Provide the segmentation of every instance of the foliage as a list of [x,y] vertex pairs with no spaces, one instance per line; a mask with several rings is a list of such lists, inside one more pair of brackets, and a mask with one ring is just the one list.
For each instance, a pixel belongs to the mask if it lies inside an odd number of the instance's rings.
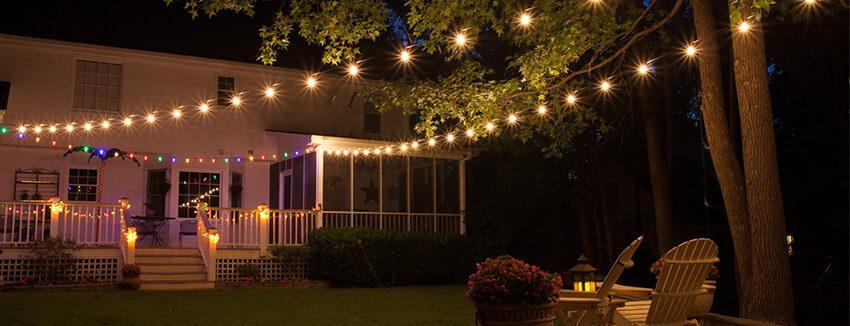
[[93,273],[89,273],[85,272],[87,273],[83,273],[82,277],[79,281],[80,284],[98,284],[103,282],[103,280],[102,279],[98,277],[98,273],[96,272],[92,274]]
[[250,278],[250,281],[253,281],[261,277],[261,270],[259,265],[254,264],[250,263],[242,264],[236,266],[236,270],[238,275],[240,279],[245,279]]
[[283,266],[285,273],[289,275],[288,279],[290,278],[295,279],[298,264],[302,262],[309,262],[312,255],[312,251],[310,247],[302,246],[280,246],[282,247],[277,247],[271,250],[272,254],[278,259]]
[[551,274],[508,255],[495,258],[489,258],[484,262],[477,264],[478,271],[469,276],[467,297],[475,304],[535,304],[553,302],[557,301],[562,283],[561,277],[555,274]]
[[474,269],[474,262],[479,261],[486,256],[488,246],[483,240],[461,235],[455,235],[360,228],[322,228],[309,233],[309,243],[313,250],[313,268],[321,279],[327,279],[335,286],[364,286],[391,285],[461,284]]
[[[539,0],[532,3],[518,0],[491,1],[465,0],[410,0],[403,2],[371,0],[340,0],[334,1],[296,0],[283,3],[272,22],[259,30],[262,41],[259,60],[266,64],[274,63],[278,52],[287,49],[294,28],[310,44],[324,47],[323,64],[336,64],[358,60],[360,46],[365,41],[375,41],[379,36],[400,42],[400,46],[416,46],[429,55],[455,63],[441,67],[449,72],[427,71],[414,78],[373,83],[361,92],[382,111],[402,108],[409,113],[423,117],[415,129],[429,136],[436,134],[442,128],[460,127],[477,131],[475,135],[486,135],[485,126],[510,114],[530,110],[544,104],[554,113],[546,119],[530,119],[520,124],[516,135],[527,142],[537,132],[552,140],[545,150],[555,156],[571,146],[576,134],[588,131],[603,134],[609,129],[589,105],[597,94],[583,93],[575,96],[588,99],[569,104],[564,98],[586,85],[594,84],[603,75],[597,71],[608,63],[616,62],[638,40],[660,27],[676,13],[683,1],[677,0],[671,8],[660,8],[656,2],[625,1],[587,2],[581,1]],[[201,11],[211,16],[223,10],[252,15],[255,0],[185,0],[185,8],[195,16]],[[518,21],[521,12],[530,13],[534,22],[529,26],[521,26]],[[456,35],[463,35],[467,42],[456,43]]]
[[745,17],[745,19],[753,19],[757,22],[762,20],[762,14],[770,12],[770,6],[776,4],[776,0],[733,0],[730,5],[731,7],[730,20],[733,27],[737,25],[740,20],[741,22],[741,6],[749,5],[752,16],[750,17]]
[[130,278],[139,277],[141,273],[141,267],[136,264],[126,264],[122,269],[122,274],[123,278]]
[[59,283],[68,274],[75,268],[76,260],[73,253],[80,249],[73,240],[63,240],[59,238],[49,236],[43,239],[39,239],[29,244],[29,248],[32,253],[30,263],[31,268],[35,273],[38,281],[53,284]]

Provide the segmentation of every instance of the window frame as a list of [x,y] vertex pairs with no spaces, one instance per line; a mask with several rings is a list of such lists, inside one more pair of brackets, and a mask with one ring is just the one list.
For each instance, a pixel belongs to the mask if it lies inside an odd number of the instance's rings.
[[[100,175],[99,170],[95,168],[81,167],[70,167],[68,169],[65,188],[66,190],[66,199],[70,202],[90,203],[97,202],[97,194]],[[87,171],[88,175],[84,178],[91,178],[90,173],[94,172],[94,184],[76,182],[72,183],[71,180],[72,176],[77,178],[81,175],[72,175],[72,171]],[[79,192],[72,192],[70,187],[81,187],[79,186],[90,187],[94,187],[93,192],[86,192],[85,195],[91,195],[95,196],[91,200],[87,199],[81,200],[77,197],[76,197]],[[76,196],[72,200],[72,194]]]
[[[124,91],[126,67],[125,61],[109,58],[75,57],[72,62],[71,67],[70,90],[70,107],[72,111],[107,113],[120,113],[123,107]],[[120,74],[117,80],[119,85],[111,87],[108,81],[105,85],[107,93],[105,97],[100,97],[106,99],[107,103],[107,109],[97,109],[95,102],[95,108],[85,108],[85,99],[89,96],[85,95],[86,89],[83,89],[83,102],[82,107],[77,107],[76,103],[78,79],[77,80],[78,70],[78,61],[89,62],[93,62],[99,64],[103,64],[116,65],[120,66]],[[117,107],[114,110],[109,108],[109,99],[110,101],[109,90],[112,87],[117,87],[117,98],[115,98]],[[96,88],[102,85],[98,84],[94,84],[95,90],[94,98],[96,102],[98,98]],[[100,75],[100,72],[95,72],[96,77]],[[89,85],[84,82],[83,85]],[[111,76],[111,73],[106,74]]]
[[[236,90],[235,86],[237,78],[231,74],[221,73],[216,75],[216,79],[215,83],[216,89],[216,96],[215,105],[227,107],[232,105],[232,97],[236,94]],[[224,89],[220,87],[222,78],[229,78],[231,81],[231,85],[232,89]],[[222,93],[227,93],[229,97],[225,98],[221,98]]]

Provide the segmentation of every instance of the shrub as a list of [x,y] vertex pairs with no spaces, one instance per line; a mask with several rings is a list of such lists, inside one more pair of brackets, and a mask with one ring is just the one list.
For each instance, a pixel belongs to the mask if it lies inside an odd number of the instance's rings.
[[260,278],[261,274],[260,267],[255,264],[247,263],[245,264],[241,264],[236,267],[237,273],[240,279],[250,279],[253,281]]
[[122,274],[123,278],[130,278],[139,277],[141,273],[141,271],[140,267],[136,264],[126,264],[122,269]]
[[320,278],[329,280],[333,286],[377,286],[376,276],[381,285],[412,285],[463,284],[470,273],[474,271],[476,262],[487,256],[487,246],[482,240],[461,235],[454,235],[359,228],[322,228],[310,232],[309,242],[312,249],[313,263],[312,268]]
[[300,246],[283,246],[272,249],[272,253],[279,261],[282,265],[286,278],[296,279],[296,277],[298,264],[302,262],[309,262],[312,255],[312,251],[310,247]]
[[552,302],[557,301],[562,281],[559,275],[547,273],[536,266],[531,265],[507,255],[495,259],[489,258],[484,262],[477,264],[478,271],[469,276],[467,297],[475,304],[535,304]]
[[67,275],[74,269],[76,262],[73,252],[80,250],[73,240],[64,240],[53,237],[46,237],[46,238],[35,241],[28,246],[32,252],[32,258],[30,262],[32,270],[35,272],[37,280],[46,283],[55,284],[65,280],[62,277]]

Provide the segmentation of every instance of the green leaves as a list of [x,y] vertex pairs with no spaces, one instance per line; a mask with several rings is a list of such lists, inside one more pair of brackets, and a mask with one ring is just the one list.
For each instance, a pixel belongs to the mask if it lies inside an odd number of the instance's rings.
[[750,0],[752,1],[744,0],[733,0],[730,5],[731,7],[730,22],[733,27],[737,25],[742,20],[741,13],[742,6],[749,6],[750,17],[743,17],[746,19],[752,18],[755,22],[761,21],[763,13],[768,13],[770,10],[770,6],[776,4],[776,0]]

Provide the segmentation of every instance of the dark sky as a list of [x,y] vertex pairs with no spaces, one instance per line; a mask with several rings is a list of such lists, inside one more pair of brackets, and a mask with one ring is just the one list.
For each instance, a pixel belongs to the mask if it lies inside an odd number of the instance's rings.
[[[205,16],[200,16],[193,20],[178,1],[167,7],[163,0],[88,0],[68,1],[46,0],[31,1],[27,0],[4,1],[0,8],[0,33],[28,36],[68,41],[214,58],[255,63],[260,43],[258,28],[270,22],[278,3],[261,2],[258,6],[254,17],[226,12],[209,19]],[[283,53],[279,59],[279,65],[296,68],[317,67],[320,63],[321,50],[314,47],[307,47],[296,37],[289,51]]]

